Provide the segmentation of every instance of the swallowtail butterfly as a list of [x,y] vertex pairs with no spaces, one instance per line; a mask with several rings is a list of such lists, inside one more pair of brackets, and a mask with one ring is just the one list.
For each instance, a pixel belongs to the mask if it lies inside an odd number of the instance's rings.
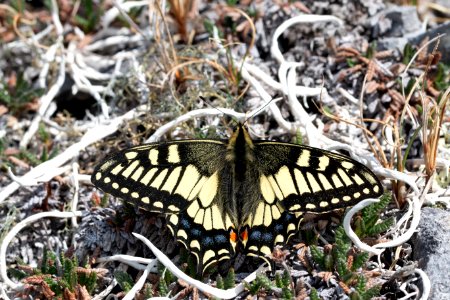
[[214,263],[231,258],[239,247],[246,255],[259,257],[267,261],[275,245],[286,243],[291,236],[297,232],[303,213],[321,213],[353,205],[365,198],[381,196],[383,188],[376,176],[365,166],[343,155],[307,146],[287,143],[252,140],[244,125],[238,125],[228,142],[216,140],[185,140],[139,145],[111,155],[97,166],[91,178],[94,185],[106,192],[135,204],[146,210],[166,214],[168,227],[176,239],[194,254],[203,271]]

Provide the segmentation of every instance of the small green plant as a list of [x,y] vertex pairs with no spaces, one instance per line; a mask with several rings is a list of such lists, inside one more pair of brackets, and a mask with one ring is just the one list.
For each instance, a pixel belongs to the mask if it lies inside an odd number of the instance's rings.
[[416,52],[416,51],[412,45],[408,43],[406,44],[405,45],[403,51],[403,58],[402,63],[406,65],[411,61],[413,57]]
[[374,236],[386,231],[394,224],[394,218],[389,218],[382,221],[379,220],[379,216],[382,211],[386,208],[391,201],[391,196],[389,193],[385,193],[380,199],[380,201],[369,206],[363,209],[362,212],[361,217],[358,217],[355,222],[355,232],[360,238],[364,238],[370,236]]
[[[219,273],[216,278],[216,288],[221,289],[225,289],[224,284],[224,280],[223,278]],[[219,298],[215,297],[212,298],[215,300],[219,300]]]
[[87,33],[93,31],[99,22],[101,17],[103,13],[102,5],[104,0],[100,0],[98,5],[92,0],[81,0],[81,4],[80,7],[83,8],[80,14],[76,15],[74,18],[77,24],[81,27],[83,31]]
[[144,286],[144,297],[142,298],[146,299],[150,298],[154,296],[153,293],[153,288],[152,284],[148,283],[147,282]]
[[450,87],[450,66],[446,65],[442,63],[438,63],[437,66],[437,71],[435,77],[434,83],[437,89],[441,91],[443,91]]
[[256,274],[256,279],[249,284],[245,283],[246,288],[249,290],[250,294],[255,295],[262,289],[266,291],[268,291],[274,286],[268,277],[262,274],[258,274],[257,276]]
[[[214,28],[216,27],[213,21],[209,19],[205,19],[203,22],[204,27],[206,31],[211,37],[214,36]],[[221,32],[219,32],[219,37],[223,37],[223,33]]]
[[304,140],[303,136],[300,130],[298,129],[296,133],[296,135],[293,142],[298,145],[302,145],[303,144],[303,140]]
[[374,286],[368,289],[366,288],[367,284],[366,280],[364,276],[359,276],[357,282],[355,286],[355,291],[353,291],[350,295],[350,299],[361,300],[370,300],[379,295],[381,288],[381,286]]
[[169,291],[168,286],[166,282],[163,278],[160,278],[159,285],[158,284],[158,289],[159,295],[164,296],[168,295]]
[[316,289],[312,287],[311,290],[310,295],[310,299],[313,300],[320,300],[318,293]]
[[158,289],[159,295],[161,296],[165,296],[169,294],[169,288],[168,288],[170,284],[176,281],[176,277],[164,266],[160,263],[158,266],[158,274],[162,274],[159,280]]
[[120,286],[124,292],[126,292],[130,291],[134,284],[134,282],[131,276],[127,273],[120,270],[116,270],[114,273],[114,276]]
[[8,89],[9,84],[6,82],[0,82],[0,104],[4,104],[9,110],[13,115],[17,115],[24,111],[26,106],[31,102],[42,95],[44,90],[33,87],[24,77],[23,74],[19,73],[16,79],[15,85],[9,88]]
[[281,298],[284,299],[291,299],[294,297],[293,293],[291,289],[291,277],[288,271],[284,270],[283,274],[281,276],[278,272],[275,276],[275,286],[282,289]]
[[227,275],[224,280],[224,288],[227,289],[235,287],[236,278],[235,273],[233,268],[231,268],[227,274]]
[[[351,299],[370,299],[375,296],[378,295],[381,287],[377,286],[370,288],[366,288],[366,279],[359,271],[369,259],[369,254],[365,252],[354,253],[351,241],[345,233],[344,228],[341,226],[336,229],[335,238],[335,243],[332,248],[328,247],[323,250],[314,245],[310,245],[310,252],[313,259],[319,266],[323,270],[330,272],[336,272],[341,282],[347,286],[354,287],[355,291],[350,295]],[[378,203],[370,205],[362,210],[361,215],[355,222],[355,231],[360,238],[368,237],[377,235],[389,229],[395,221],[391,218],[381,221],[379,220],[380,212],[385,209],[391,200],[390,194],[384,194]],[[311,300],[318,295],[312,295],[317,291],[311,290]]]
[[[97,273],[88,266],[84,268],[78,266],[78,262],[76,257],[70,258],[66,257],[61,253],[59,256],[50,251],[44,250],[42,260],[39,267],[34,269],[24,268],[27,272],[14,269],[8,269],[9,273],[14,277],[20,279],[27,284],[27,288],[23,291],[27,295],[31,293],[37,298],[41,297],[40,293],[47,295],[51,294],[58,298],[68,292],[73,294],[78,286],[84,286],[88,292],[92,292],[95,288],[97,280]],[[39,285],[39,289],[34,287]]]
[[11,7],[12,7],[17,11],[20,13],[23,13],[25,8],[25,0],[14,0],[10,2]]
[[110,195],[106,193],[101,197],[100,206],[100,207],[104,208],[108,206],[109,205]]
[[238,1],[236,0],[226,0],[227,7],[228,6],[236,7],[234,6],[236,6]]
[[19,158],[26,161],[32,165],[38,165],[56,156],[59,152],[58,148],[54,148],[49,154],[46,146],[44,146],[43,148],[42,146],[42,151],[39,155],[31,152],[25,149],[21,149],[19,154]]

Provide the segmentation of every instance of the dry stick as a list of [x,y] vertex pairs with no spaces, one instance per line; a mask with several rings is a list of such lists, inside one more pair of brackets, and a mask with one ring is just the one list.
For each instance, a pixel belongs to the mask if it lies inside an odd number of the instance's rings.
[[[297,24],[305,23],[328,22],[334,22],[341,26],[343,25],[343,21],[333,16],[321,15],[301,15],[296,17],[291,18],[284,22],[276,29],[272,38],[271,53],[274,58],[280,63],[278,74],[279,80],[283,88],[283,93],[287,96],[290,90],[296,86],[295,82],[289,85],[287,81],[289,72],[301,64],[294,62],[289,62],[285,60],[281,52],[278,42],[278,38],[290,27]],[[296,109],[291,109],[291,112],[298,122],[302,122],[303,127],[307,123],[312,123],[305,120],[299,119],[299,115],[296,115]],[[327,91],[323,87],[318,89],[317,90],[317,96],[323,93],[327,96]],[[289,104],[297,106],[294,102],[298,102],[298,99],[290,99]],[[313,139],[313,134],[309,136]]]
[[62,218],[81,217],[82,213],[81,211],[67,212],[53,211],[51,212],[45,212],[36,214],[29,217],[20,222],[13,227],[7,234],[4,238],[0,247],[0,274],[5,284],[14,289],[19,289],[24,285],[20,284],[17,284],[8,278],[7,271],[6,258],[7,248],[10,242],[16,237],[20,230],[32,223],[43,218],[50,217]]
[[[241,74],[243,79],[250,83],[264,101],[264,105],[271,102],[272,98],[271,95],[264,89],[261,83],[248,72],[245,66],[241,69]],[[268,106],[272,114],[278,125],[288,131],[288,132],[295,133],[295,125],[285,120],[282,115],[280,109],[276,106],[275,102]]]
[[422,293],[420,300],[427,300],[429,297],[431,290],[431,282],[427,274],[422,270],[418,268],[417,268],[413,271],[416,273],[421,277],[422,281],[423,290]]
[[[129,255],[117,254],[118,255],[114,255],[105,257],[101,257],[96,260],[97,263],[104,263],[118,261],[126,264],[129,265],[138,270],[144,270],[148,264],[152,263],[155,259],[151,259],[133,256]],[[157,267],[156,269],[152,271],[157,271]]]
[[342,224],[347,235],[357,247],[364,251],[375,254],[376,255],[380,255],[384,250],[377,249],[373,245],[372,247],[362,242],[356,234],[351,227],[351,221],[353,216],[358,212],[364,208],[374,203],[378,203],[380,201],[379,199],[369,198],[359,202],[355,205],[346,213]]
[[108,287],[98,294],[93,297],[92,300],[101,300],[108,296],[114,288],[118,283],[116,279],[114,278],[110,284],[109,283]]
[[[41,104],[37,113],[27,131],[24,135],[20,143],[20,148],[26,148],[28,145],[31,139],[36,133],[38,129],[39,124],[56,95],[58,94],[65,80],[65,60],[64,55],[61,55],[60,58],[59,70],[58,77],[54,85],[50,88],[48,92],[40,98]],[[60,51],[63,46],[59,42],[52,46],[47,53],[49,57],[50,55],[54,58],[59,47]]]
[[127,21],[129,25],[141,35],[145,37],[146,36],[144,32],[141,29],[133,20],[128,14],[128,11],[127,11],[121,6],[126,3],[119,3],[118,1],[114,0],[113,1],[113,3],[114,5],[120,13],[123,18]]
[[[344,219],[343,224],[346,232],[349,237],[357,247],[367,252],[372,253],[378,256],[380,261],[380,255],[385,250],[377,249],[378,248],[387,248],[399,246],[403,244],[409,240],[415,232],[420,222],[421,204],[418,197],[414,197],[412,204],[413,217],[409,229],[402,235],[388,242],[377,244],[373,246],[369,246],[361,241],[351,228],[351,220],[354,215],[365,207],[378,202],[378,199],[367,199],[360,202],[349,210]],[[427,299],[430,291],[430,282],[427,275],[422,270],[416,269],[416,272],[422,277],[423,285],[423,295],[421,299]],[[425,194],[429,187],[424,189],[422,196]]]
[[57,41],[47,52],[52,61],[56,56],[56,54],[59,48],[61,53],[60,58],[59,71],[57,79],[54,85],[49,89],[48,93],[41,97],[41,104],[37,113],[26,133],[24,135],[20,143],[20,148],[26,148],[29,142],[38,130],[39,124],[46,112],[54,98],[58,93],[62,86],[65,80],[65,60],[63,52],[64,47],[63,44],[63,28],[59,18],[58,12],[58,8],[56,0],[52,0],[52,17],[56,30],[58,36]]
[[[68,47],[67,52],[67,60],[68,68],[76,85],[71,88],[75,91],[75,87],[79,90],[86,92],[93,96],[99,105],[101,109],[102,113],[105,118],[109,118],[108,106],[105,101],[101,96],[100,93],[103,93],[107,88],[103,86],[94,86],[84,74],[87,73],[91,73],[91,77],[97,75],[97,71],[93,72],[93,69],[89,68],[84,70],[79,67],[76,62],[76,56],[77,47],[75,42],[71,42]],[[94,78],[101,81],[104,77],[110,79],[111,75],[106,76],[102,74],[101,78]]]
[[[245,287],[244,283],[241,283],[234,288],[224,290],[212,287],[204,283],[194,279],[190,277],[176,267],[174,263],[147,239],[143,236],[137,233],[133,233],[134,236],[143,242],[148,246],[160,262],[170,271],[177,277],[185,281],[189,284],[194,286],[200,290],[213,296],[223,299],[229,299],[234,298],[242,292],[244,291]],[[268,269],[265,267],[260,267],[244,279],[243,282],[249,283],[256,279],[257,274],[263,273]]]
[[[333,16],[307,15],[302,15],[300,16],[294,17],[284,22],[276,29],[272,38],[271,53],[274,58],[280,63],[278,74],[279,80],[282,86],[283,93],[288,96],[289,104],[291,107],[291,112],[299,123],[306,128],[306,132],[312,140],[312,145],[316,144],[314,137],[318,130],[309,120],[309,116],[298,102],[296,94],[293,90],[296,86],[295,77],[295,68],[300,64],[296,62],[289,62],[285,60],[281,52],[278,42],[278,38],[290,27],[297,24],[304,23],[327,22],[335,22],[339,25],[343,25],[343,21]],[[318,95],[322,92],[326,94],[326,90],[322,88],[317,89]],[[312,134],[307,131],[312,130]]]
[[361,125],[363,134],[373,154],[376,155],[381,164],[385,166],[386,167],[388,166],[387,161],[387,159],[377,139],[373,139],[378,147],[378,151],[376,151],[376,150],[372,144],[371,140],[369,139],[368,132],[364,124],[363,102],[363,98],[367,80],[367,73],[364,77],[363,83],[359,99],[360,124]]
[[289,88],[295,86],[296,78],[296,73],[295,66],[291,66],[287,74],[287,79],[285,83],[286,87],[287,93],[290,109],[296,120],[305,128],[306,134],[308,138],[309,144],[314,147],[320,147],[319,141],[323,143],[329,144],[338,143],[326,137],[319,130],[312,122],[310,117],[301,104],[300,104],[294,91]]
[[[160,127],[155,131],[153,135],[148,138],[145,142],[147,143],[156,142],[160,140],[162,136],[168,132],[179,124],[194,118],[209,116],[215,116],[225,114],[233,117],[239,120],[244,120],[247,114],[237,112],[231,109],[225,108],[208,108],[206,109],[199,109],[190,111],[182,115]],[[260,109],[258,108],[253,111],[257,111]]]
[[2,283],[0,283],[0,289],[1,293],[0,294],[0,298],[4,300],[10,300],[10,299],[7,295]]
[[[242,66],[241,71],[242,78],[251,84],[252,86],[264,101],[264,105],[271,102],[272,98],[268,92],[263,88],[262,84],[247,71],[245,62]],[[293,133],[296,131],[294,125],[284,119],[279,108],[273,103],[269,105],[269,109],[270,109],[274,118],[279,125],[286,130]],[[225,52],[225,49],[221,43],[218,32],[217,27],[213,27],[213,39],[217,45],[220,49],[219,53],[221,52]]]
[[[283,91],[283,85],[279,82],[275,80],[268,74],[258,67],[247,62],[244,62],[244,66],[248,73],[254,77],[263,81],[267,85],[273,89],[279,91]],[[295,85],[297,86],[291,87],[297,96],[309,97],[314,96],[319,96],[325,90],[322,88],[315,88],[303,86],[299,86]]]
[[[119,4],[113,6],[101,16],[101,23],[103,28],[109,28],[111,23],[122,13],[120,12],[127,12],[136,7],[147,6],[149,1],[146,0],[142,1],[133,1],[123,2]],[[120,6],[120,11],[119,9]]]
[[[128,112],[121,116],[111,120],[108,125],[99,125],[94,128],[88,130],[83,136],[78,143],[73,144],[63,152],[52,159],[44,162],[34,168],[24,175],[20,177],[20,180],[25,183],[30,182],[33,184],[44,176],[50,172],[55,176],[63,173],[65,169],[58,169],[66,162],[74,157],[77,157],[81,151],[86,149],[86,147],[98,141],[115,132],[121,126],[123,121],[133,119],[140,115],[145,113],[146,105],[143,105]],[[0,203],[6,199],[20,187],[19,182],[12,182],[0,191]]]
[[157,260],[153,260],[152,262],[148,264],[138,281],[137,281],[131,289],[126,295],[123,299],[124,300],[131,300],[136,298],[136,294],[141,290],[144,285],[147,278],[147,277],[152,269],[156,267],[158,262]]
[[[74,192],[72,200],[70,205],[71,207],[71,211],[76,211],[78,205],[79,195],[79,173],[78,171],[79,167],[77,163],[73,163],[72,166],[72,171],[73,169],[72,175],[71,177],[74,188]],[[72,225],[75,229],[78,225],[76,217],[74,216],[71,221],[72,221]]]

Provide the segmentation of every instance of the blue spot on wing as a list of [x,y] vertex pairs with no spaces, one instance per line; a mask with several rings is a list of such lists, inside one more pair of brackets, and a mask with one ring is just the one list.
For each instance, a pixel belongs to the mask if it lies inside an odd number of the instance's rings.
[[227,242],[227,238],[223,235],[216,235],[215,238],[216,243],[221,244],[221,243],[225,243]]

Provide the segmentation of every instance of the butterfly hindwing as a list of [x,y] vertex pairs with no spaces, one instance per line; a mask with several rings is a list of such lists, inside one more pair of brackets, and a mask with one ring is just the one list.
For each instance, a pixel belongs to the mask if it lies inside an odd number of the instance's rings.
[[248,239],[245,245],[245,253],[250,256],[260,257],[269,263],[267,257],[270,256],[275,246],[280,244],[284,244],[288,241],[290,237],[296,233],[302,219],[302,213],[290,213],[286,211],[282,212],[278,217],[278,213],[268,212],[265,213],[267,220],[272,220],[266,224],[253,223],[251,220],[248,225],[249,227]]
[[193,217],[189,214],[189,209],[178,214],[173,214],[167,217],[168,226],[174,236],[181,243],[196,257],[198,264],[198,270],[203,271],[211,265],[219,261],[226,259],[230,259],[234,254],[234,247],[230,244],[229,233],[225,226],[230,226],[228,217],[223,218],[222,213],[213,205],[212,207],[200,208],[195,212]]

